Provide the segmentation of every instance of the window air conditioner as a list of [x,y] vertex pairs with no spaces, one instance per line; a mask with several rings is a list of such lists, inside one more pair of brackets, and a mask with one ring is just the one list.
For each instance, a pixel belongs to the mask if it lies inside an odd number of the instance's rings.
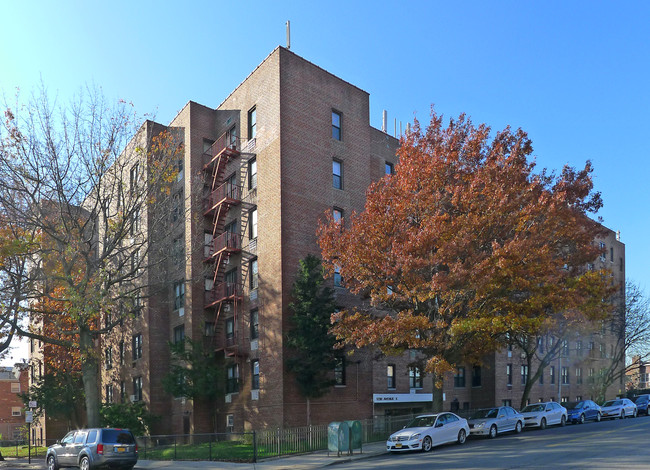
[[253,390],[251,390],[251,400],[259,400],[259,390],[257,389]]
[[133,403],[137,401],[137,396],[135,395],[130,395],[129,399],[131,400],[129,401]]

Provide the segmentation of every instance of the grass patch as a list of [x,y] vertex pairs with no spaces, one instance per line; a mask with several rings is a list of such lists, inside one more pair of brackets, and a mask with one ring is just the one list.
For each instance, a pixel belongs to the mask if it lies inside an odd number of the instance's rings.
[[[0,447],[0,451],[3,457],[16,458],[27,458],[29,455],[29,447],[26,445],[22,445],[18,446],[14,446]],[[47,447],[37,447],[31,446],[31,458],[44,458],[46,453]]]

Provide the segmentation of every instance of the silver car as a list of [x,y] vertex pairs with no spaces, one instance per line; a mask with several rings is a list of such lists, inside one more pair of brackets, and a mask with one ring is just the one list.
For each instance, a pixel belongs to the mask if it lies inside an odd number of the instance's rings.
[[626,398],[620,398],[622,399],[611,400],[604,402],[601,407],[603,418],[609,418],[613,419],[618,418],[622,419],[626,417],[637,417],[637,406],[630,400]]
[[403,429],[392,434],[387,441],[387,450],[391,452],[418,450],[426,452],[430,451],[434,446],[452,442],[457,442],[463,444],[469,431],[469,428],[466,420],[450,412],[443,412],[436,414],[422,415],[415,418]]
[[491,438],[495,438],[500,433],[510,431],[517,433],[521,432],[524,426],[524,416],[511,407],[507,406],[476,410],[468,421],[470,429],[470,434],[475,435],[489,436]]
[[113,428],[94,428],[92,429],[82,429],[69,432],[65,437],[47,449],[46,456],[47,470],[56,470],[63,467],[78,467],[82,470],[89,470],[99,468],[110,468],[128,470],[133,469],[138,459],[138,448],[134,437],[130,430]]
[[567,409],[558,403],[556,402],[543,402],[541,403],[529,404],[521,410],[521,414],[524,416],[525,426],[532,427],[538,427],[541,429],[545,429],[547,425],[551,425],[558,424],[562,426],[566,425],[568,414]]

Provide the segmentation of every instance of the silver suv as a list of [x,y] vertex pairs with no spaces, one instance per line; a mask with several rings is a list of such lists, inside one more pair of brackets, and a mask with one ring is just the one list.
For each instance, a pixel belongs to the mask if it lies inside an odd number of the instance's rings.
[[82,470],[105,468],[131,470],[138,461],[138,448],[134,437],[130,430],[126,429],[106,428],[95,428],[93,429],[82,429],[69,432],[65,437],[47,449],[46,460],[48,470],[56,470],[63,467],[78,467]]

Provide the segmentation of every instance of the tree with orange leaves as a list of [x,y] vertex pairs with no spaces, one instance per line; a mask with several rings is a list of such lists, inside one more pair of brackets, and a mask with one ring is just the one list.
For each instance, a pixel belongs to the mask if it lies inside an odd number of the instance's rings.
[[[109,103],[95,90],[89,90],[67,106],[52,106],[44,90],[30,102],[6,109],[0,129],[0,219],[8,234],[0,246],[21,230],[30,235],[30,241],[12,254],[17,263],[7,266],[0,278],[0,293],[12,302],[13,307],[0,310],[0,322],[5,322],[16,334],[44,342],[55,356],[66,358],[64,368],[76,362],[82,376],[87,422],[90,427],[99,426],[101,397],[100,348],[113,329],[138,314],[147,297],[155,293],[153,285],[163,287],[162,278],[171,248],[169,215],[178,202],[169,191],[176,179],[182,154],[182,135],[151,121],[144,121],[125,102]],[[45,364],[56,371],[55,363]]]
[[[491,129],[485,125],[476,126],[464,114],[443,126],[443,117],[433,113],[429,126],[423,131],[416,120],[413,130],[402,139],[396,171],[369,187],[365,209],[339,224],[330,218],[319,226],[319,242],[330,273],[337,267],[349,290],[371,298],[371,309],[352,308],[337,313],[333,329],[342,343],[378,347],[389,354],[409,349],[421,351],[428,360],[426,368],[440,387],[442,374],[462,361],[480,362],[482,355],[502,348],[509,335],[536,337],[607,317],[610,305],[602,301],[612,292],[606,273],[585,271],[585,266],[599,255],[594,240],[602,227],[587,217],[602,206],[600,194],[593,191],[590,162],[580,171],[566,166],[560,174],[537,172],[529,160],[533,144],[523,131],[507,128],[491,137]],[[435,393],[436,407],[441,408],[441,393]]]

